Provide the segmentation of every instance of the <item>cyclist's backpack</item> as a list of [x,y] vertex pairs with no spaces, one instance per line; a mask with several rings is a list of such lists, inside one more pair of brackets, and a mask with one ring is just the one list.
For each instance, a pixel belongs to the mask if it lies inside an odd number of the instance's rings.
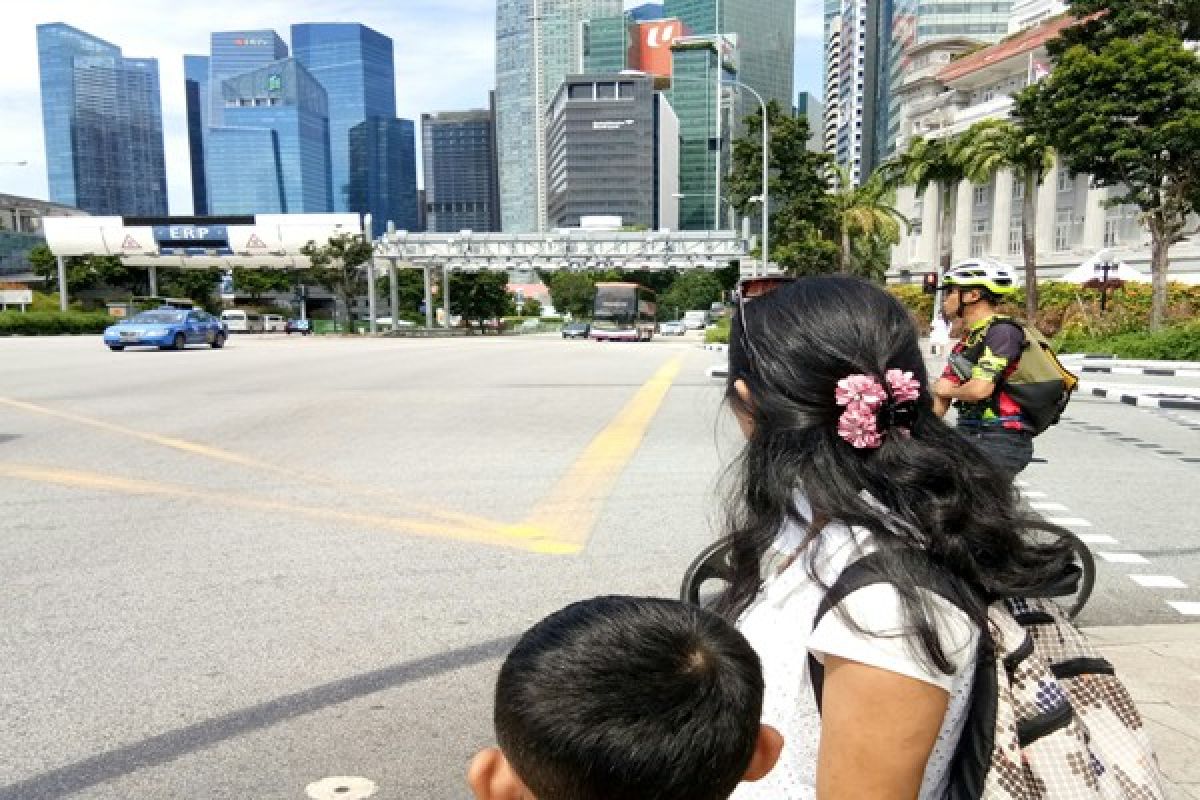
[[[989,630],[982,634],[970,705],[962,736],[950,767],[947,800],[1160,800],[1165,797],[1158,765],[1141,718],[1129,694],[1112,669],[1052,600],[1032,598],[994,601],[988,608]],[[870,553],[848,567],[830,588],[815,617],[813,627],[852,591],[886,580],[879,572],[877,555]],[[961,608],[963,589],[923,568],[914,567],[919,582]],[[810,656],[810,676],[819,709],[824,669]]]
[[[1018,327],[1024,335],[1023,349],[1015,370],[1003,380],[1003,388],[1021,408],[1031,425],[1036,436],[1059,420],[1079,382],[1077,377],[1062,365],[1049,342],[1033,325],[1005,316],[995,316],[990,324],[1009,324]],[[976,363],[982,353],[982,342],[963,354],[968,361]]]

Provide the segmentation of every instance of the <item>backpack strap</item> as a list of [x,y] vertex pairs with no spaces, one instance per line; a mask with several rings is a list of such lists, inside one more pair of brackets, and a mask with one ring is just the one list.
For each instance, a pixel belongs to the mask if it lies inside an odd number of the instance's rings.
[[[882,551],[874,551],[849,564],[829,588],[818,607],[811,626],[814,632],[826,615],[840,604],[850,595],[859,590],[875,584],[892,582],[884,573],[882,566],[885,555]],[[931,568],[928,563],[905,550],[891,550],[887,555],[898,556],[908,562],[917,578],[916,585],[934,592],[965,613],[969,613],[964,606],[963,593],[964,587],[954,581],[942,571]],[[825,670],[823,665],[809,652],[807,656],[810,679],[818,712],[821,712]]]

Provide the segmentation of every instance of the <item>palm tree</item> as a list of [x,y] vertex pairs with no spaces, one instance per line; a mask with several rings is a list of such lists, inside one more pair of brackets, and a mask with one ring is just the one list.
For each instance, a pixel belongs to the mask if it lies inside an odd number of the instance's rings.
[[834,217],[840,244],[841,262],[841,272],[852,272],[853,246],[855,237],[861,237],[864,241],[892,245],[899,242],[901,226],[909,226],[908,219],[895,208],[894,190],[887,185],[884,174],[878,170],[872,173],[862,185],[854,186],[846,169],[835,165],[835,185],[831,193]]
[[918,196],[923,195],[931,184],[936,183],[939,189],[941,218],[938,231],[939,251],[939,273],[944,274],[951,266],[953,241],[951,233],[954,216],[954,199],[958,185],[966,176],[960,157],[958,140],[948,138],[928,139],[917,137],[912,140],[905,152],[881,167],[884,181],[893,185],[913,185]]
[[976,124],[964,135],[960,155],[967,178],[976,183],[987,183],[1002,169],[1011,169],[1015,179],[1023,184],[1022,221],[1022,235],[1026,293],[1026,312],[1028,320],[1033,320],[1038,308],[1037,268],[1036,261],[1037,191],[1053,164],[1054,151],[1045,140],[1008,120],[986,120]]

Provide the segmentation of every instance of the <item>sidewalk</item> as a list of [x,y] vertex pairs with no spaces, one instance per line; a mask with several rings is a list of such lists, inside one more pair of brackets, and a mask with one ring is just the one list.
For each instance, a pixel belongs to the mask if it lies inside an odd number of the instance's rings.
[[1167,783],[1167,797],[1171,800],[1200,800],[1200,624],[1087,628],[1085,632],[1100,652],[1113,663],[1122,682],[1128,687],[1146,724]]

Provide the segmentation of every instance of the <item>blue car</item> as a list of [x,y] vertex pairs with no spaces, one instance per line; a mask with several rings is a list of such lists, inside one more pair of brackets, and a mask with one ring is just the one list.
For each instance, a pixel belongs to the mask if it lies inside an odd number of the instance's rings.
[[156,310],[143,312],[107,328],[103,335],[104,342],[112,351],[120,351],[127,347],[142,346],[181,350],[188,345],[208,345],[215,349],[223,347],[228,337],[228,332],[220,320],[203,311],[164,308]]

